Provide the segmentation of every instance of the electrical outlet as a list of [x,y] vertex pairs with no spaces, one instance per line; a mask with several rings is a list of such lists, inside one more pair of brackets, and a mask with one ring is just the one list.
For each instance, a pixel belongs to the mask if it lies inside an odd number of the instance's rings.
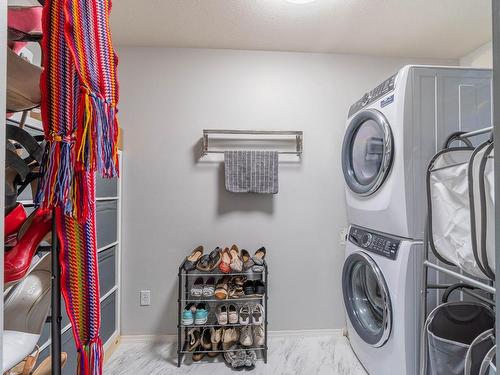
[[151,304],[151,294],[150,290],[143,290],[141,291],[140,292],[140,306],[150,306]]

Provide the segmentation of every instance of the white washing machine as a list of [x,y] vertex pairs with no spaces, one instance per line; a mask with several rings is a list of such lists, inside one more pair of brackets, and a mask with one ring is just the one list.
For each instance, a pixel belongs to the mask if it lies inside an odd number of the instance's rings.
[[349,223],[410,239],[423,239],[425,207],[425,173],[430,159],[442,146],[448,136],[454,131],[468,131],[491,126],[491,100],[492,70],[441,67],[407,66],[366,94],[350,108],[342,150],[342,164],[346,185],[347,214]]
[[348,337],[355,354],[370,375],[418,375],[420,322],[419,295],[421,279],[421,267],[423,259],[423,242],[404,240],[400,238],[366,230],[352,225],[349,230],[345,261],[342,274],[344,305],[346,310]]

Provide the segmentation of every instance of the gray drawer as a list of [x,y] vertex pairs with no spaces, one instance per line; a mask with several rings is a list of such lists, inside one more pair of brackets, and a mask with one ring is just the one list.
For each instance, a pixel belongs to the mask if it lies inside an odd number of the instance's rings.
[[117,226],[118,218],[117,214],[118,202],[116,201],[98,201],[96,205],[96,221],[97,243],[98,248],[101,248],[112,243],[117,241]]
[[96,179],[96,197],[117,197],[118,193],[118,178],[103,178],[98,175]]
[[[71,328],[62,335],[62,351],[67,353],[68,356],[66,364],[62,372],[63,375],[72,375],[76,374],[77,370],[77,353],[72,334]],[[49,346],[41,352],[39,358],[38,363],[40,363],[47,357],[51,355],[51,347]]]
[[107,298],[101,302],[101,327],[100,332],[101,338],[103,343],[106,343],[116,330],[116,291]]
[[[49,339],[51,335],[51,324],[49,323],[45,323],[38,345],[42,345],[49,340]],[[65,304],[62,295],[61,296],[61,313],[62,319],[61,324],[61,328],[64,329],[70,322],[69,318],[66,312]]]
[[116,247],[114,246],[110,248],[100,252],[98,255],[99,269],[99,279],[100,295],[101,297],[111,290],[115,286],[116,282]]

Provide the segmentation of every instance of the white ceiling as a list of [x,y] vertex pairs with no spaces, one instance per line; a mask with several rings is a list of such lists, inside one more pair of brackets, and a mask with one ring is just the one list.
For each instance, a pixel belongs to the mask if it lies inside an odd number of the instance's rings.
[[463,56],[491,39],[491,0],[319,0],[306,4],[296,4],[283,0],[114,0],[112,15],[112,30],[115,44],[122,45],[247,49],[258,50],[301,51],[348,53],[387,56],[454,58]]

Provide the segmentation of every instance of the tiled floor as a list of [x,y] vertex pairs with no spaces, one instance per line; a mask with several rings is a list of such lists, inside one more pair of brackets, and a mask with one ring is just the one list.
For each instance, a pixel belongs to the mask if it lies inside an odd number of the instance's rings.
[[[256,368],[251,373],[258,375],[367,375],[353,353],[346,338],[338,335],[316,334],[305,336],[294,334],[290,335],[270,336],[269,341],[268,363],[258,362]],[[214,375],[235,374],[223,363],[203,363],[190,364],[190,354],[180,369],[176,367],[176,344],[164,344],[124,342],[110,359],[105,368],[105,375],[139,375],[143,374],[152,375],[160,374],[165,375],[175,374]]]

